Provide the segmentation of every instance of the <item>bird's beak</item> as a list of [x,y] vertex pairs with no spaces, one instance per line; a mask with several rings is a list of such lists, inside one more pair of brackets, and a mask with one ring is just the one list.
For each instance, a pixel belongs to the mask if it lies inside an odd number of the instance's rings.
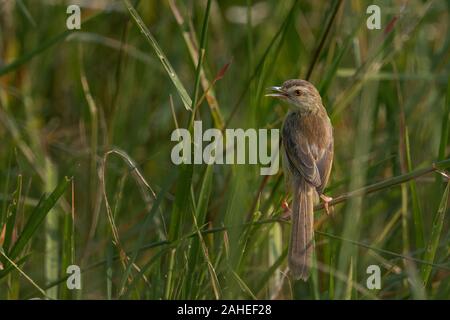
[[287,98],[287,95],[286,91],[281,88],[283,87],[273,86],[266,89],[270,92],[264,95],[267,97]]

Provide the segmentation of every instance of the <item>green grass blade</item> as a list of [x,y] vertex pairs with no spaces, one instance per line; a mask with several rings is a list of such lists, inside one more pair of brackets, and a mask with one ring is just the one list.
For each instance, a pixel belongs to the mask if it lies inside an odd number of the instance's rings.
[[[48,38],[40,43],[40,45],[33,50],[23,55],[12,62],[0,68],[0,76],[1,76],[15,70],[24,64],[45,51],[50,48],[66,39],[69,35],[76,31],[72,30],[68,30],[68,29],[63,32],[53,37]],[[94,15],[84,21],[83,26],[88,22],[95,20],[99,17],[105,13],[100,13],[95,15]]]
[[242,279],[235,271],[232,271],[232,274],[242,290],[244,292],[250,297],[254,300],[257,300],[256,296],[254,294],[248,286]]
[[200,46],[198,57],[198,61],[197,65],[195,81],[193,97],[192,98],[192,109],[193,111],[191,115],[190,123],[189,127],[192,128],[193,124],[195,118],[198,95],[200,85],[200,81],[203,61],[205,55],[206,49],[206,45],[208,25],[211,4],[211,0],[208,0],[204,16],[202,29],[201,33]]
[[446,153],[446,149],[448,146],[448,141],[450,126],[450,76],[449,74],[447,85],[447,89],[445,101],[444,112],[442,119],[441,132],[441,136],[439,149],[438,160],[442,160],[445,159]]
[[354,28],[351,34],[347,36],[342,47],[339,51],[331,66],[327,68],[325,75],[321,77],[322,79],[319,84],[318,89],[323,98],[327,92],[330,85],[333,80],[334,80],[338,70],[338,68],[342,60],[347,54],[352,44],[353,39],[359,28]]
[[114,248],[112,243],[112,239],[111,239],[109,244],[106,249],[105,269],[106,285],[106,292],[107,300],[112,300],[113,282],[112,284],[113,270],[113,252]]
[[162,249],[152,256],[150,260],[142,267],[140,271],[133,279],[129,284],[128,282],[125,290],[126,294],[125,293],[125,298],[132,292],[130,289],[136,286],[140,279],[144,277],[146,272],[155,265],[158,260],[163,256],[170,247],[169,246],[167,247]]
[[[213,178],[213,173],[214,165],[208,165],[205,171],[201,188],[195,212],[195,221],[199,224],[200,228],[204,223],[208,206],[209,200],[211,194]],[[195,295],[198,290],[198,286],[194,287],[197,277],[195,273],[195,268],[199,259],[200,239],[195,236],[193,240],[192,240],[188,263],[188,268],[186,274],[188,275],[185,279],[186,286],[185,287],[185,294],[191,293],[188,298],[195,298]]]
[[213,183],[213,179],[214,165],[208,165],[205,172],[204,177],[197,204],[196,211],[196,218],[198,222],[202,225],[206,219],[206,215],[208,207],[209,199],[211,194]]
[[[183,228],[182,221],[188,221],[188,214],[192,209],[192,205],[189,205],[191,199],[192,201],[191,192],[192,180],[194,169],[193,165],[187,164],[183,164],[180,168],[180,178],[178,181],[177,192],[171,214],[171,220],[169,230],[169,241],[177,240]],[[203,22],[200,43],[200,51],[198,57],[198,62],[196,71],[195,84],[191,104],[193,108],[195,108],[200,84],[200,78],[202,62],[205,52],[210,8],[211,4],[211,0],[209,0],[206,7]],[[174,270],[170,267],[169,272],[166,289],[166,296],[169,295],[174,296],[169,292],[171,289],[172,274]],[[187,126],[192,136],[193,130],[193,123],[195,115],[195,110],[193,110]],[[172,260],[177,258],[174,252],[170,256],[169,266],[173,266],[175,262]],[[194,148],[190,148],[192,153]]]
[[1,76],[15,70],[36,56],[62,41],[69,35],[73,32],[71,30],[67,30],[63,32],[42,42],[40,46],[29,52],[23,55],[19,58],[8,64],[0,68],[0,76]]
[[7,209],[9,205],[9,200],[6,196],[9,192],[9,186],[11,178],[11,169],[12,153],[11,151],[9,156],[8,154],[7,167],[8,168],[6,178],[4,184],[4,193],[5,197],[2,202],[1,210],[0,215],[0,232],[2,232],[5,224],[7,220]]
[[57,186],[51,194],[47,197],[42,199],[34,210],[17,240],[8,255],[11,259],[15,259],[23,250],[31,238],[36,232],[38,228],[42,223],[47,215],[50,211],[56,204],[59,199],[63,194],[66,190],[72,178],[65,177]]
[[180,97],[184,105],[187,110],[191,110],[192,101],[187,92],[185,88],[181,82],[178,76],[172,67],[169,61],[160,47],[158,43],[144,23],[138,13],[132,5],[129,0],[123,0],[131,16],[154,50],[171,80],[175,86]]
[[37,25],[34,19],[28,9],[23,2],[23,0],[17,0],[17,5],[22,14],[23,14],[31,25],[35,28]]
[[269,280],[273,275],[278,268],[282,265],[285,260],[287,256],[288,251],[288,247],[286,245],[286,247],[278,258],[273,264],[263,275],[258,282],[258,284],[256,287],[255,291],[257,296],[261,294],[262,291],[265,287],[269,281]]
[[40,287],[36,284],[36,282],[31,279],[17,264],[6,255],[3,249],[3,248],[0,247],[0,255],[4,257],[17,271],[33,285],[44,297],[50,298],[52,297],[47,296],[45,291]]
[[[439,245],[439,241],[442,231],[446,213],[448,206],[448,200],[450,189],[450,181],[449,181],[442,197],[440,205],[433,222],[431,236],[427,246],[427,249],[424,256],[424,260],[430,263],[433,263],[436,255],[437,249]],[[429,280],[432,270],[432,266],[428,264],[422,266],[421,273],[424,285],[425,287]]]
[[6,224],[5,238],[3,246],[6,251],[8,251],[10,247],[12,239],[13,231],[15,226],[17,211],[22,191],[22,177],[23,176],[19,175],[17,181],[17,188],[16,188],[14,197],[12,205],[8,208],[8,213],[7,217]]
[[172,174],[172,176],[169,176],[167,180],[161,191],[157,196],[155,201],[150,211],[146,216],[145,219],[141,225],[138,238],[136,242],[135,247],[130,259],[127,263],[127,267],[122,276],[120,295],[123,295],[126,285],[127,279],[129,279],[133,265],[137,258],[139,251],[143,244],[146,233],[150,229],[150,224],[154,219],[155,215],[161,204],[169,188],[172,184],[176,176]]
[[333,4],[326,17],[326,28],[324,28],[320,37],[321,40],[316,48],[314,53],[305,78],[307,80],[309,80],[321,52],[324,46],[326,40],[331,29],[331,27],[334,21],[338,11],[341,6],[343,2],[342,0],[336,0]]
[[351,300],[352,296],[353,288],[353,280],[354,282],[353,271],[354,268],[353,263],[353,259],[352,257],[350,258],[349,269],[347,279],[347,281],[345,293],[345,300]]
[[336,250],[336,246],[334,243],[330,245],[330,249],[329,262],[330,269],[329,276],[328,295],[328,296],[330,300],[334,300],[335,286],[335,262]]
[[[69,266],[75,264],[75,246],[74,213],[74,182],[72,179],[71,183],[72,191],[72,213],[64,213],[63,222],[62,239],[65,239],[62,242],[61,266],[60,277],[67,275],[66,271]],[[72,292],[68,289],[66,285],[62,285],[59,292],[60,296],[60,299],[68,299],[72,298]]]
[[[45,214],[45,273],[46,283],[52,283],[58,279],[60,267],[60,239],[57,235],[61,233],[60,222],[60,213],[57,207],[53,207]],[[46,157],[44,161],[45,171],[45,192],[48,193],[56,187],[58,179],[57,165],[56,167],[50,159]],[[58,288],[54,287],[46,291],[46,294],[53,299],[57,299],[58,295]]]
[[[425,241],[423,221],[423,215],[417,191],[416,182],[415,180],[411,180],[409,183],[411,194],[412,202],[413,222],[415,233],[414,231],[415,236],[416,248],[423,248],[425,245]],[[409,173],[413,171],[410,148],[408,128],[406,126],[405,131],[405,136],[406,158]]]
[[[4,278],[6,276],[16,269],[14,265],[7,263],[9,264],[5,264],[5,268],[2,270],[0,270],[0,279]],[[30,255],[25,255],[25,256],[19,259],[15,262],[16,266],[19,266],[25,263],[30,257]],[[2,259],[6,259],[2,256]],[[1,250],[1,246],[0,248]]]
[[226,122],[226,128],[235,115],[237,111],[239,106],[248,92],[253,80],[256,78],[263,68],[266,60],[272,50],[272,48],[276,43],[279,38],[282,37],[285,32],[287,27],[290,23],[291,20],[294,15],[295,10],[298,0],[296,0],[291,7],[287,16],[271,40],[255,68],[250,78],[248,79],[243,87],[242,91],[233,107],[233,108]]

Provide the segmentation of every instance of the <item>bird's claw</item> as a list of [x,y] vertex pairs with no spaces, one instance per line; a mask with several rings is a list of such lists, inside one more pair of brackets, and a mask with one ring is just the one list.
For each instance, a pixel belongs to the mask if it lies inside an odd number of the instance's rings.
[[327,215],[330,215],[332,213],[333,209],[333,207],[330,208],[329,203],[334,199],[331,197],[327,196],[323,194],[321,194],[320,197],[322,199],[324,206],[325,211]]
[[285,199],[281,202],[281,206],[284,212],[281,217],[284,220],[289,220],[291,218],[291,214],[292,212],[286,199]]

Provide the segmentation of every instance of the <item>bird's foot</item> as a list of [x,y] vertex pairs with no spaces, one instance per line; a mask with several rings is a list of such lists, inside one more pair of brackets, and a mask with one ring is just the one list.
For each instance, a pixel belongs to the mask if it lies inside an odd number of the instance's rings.
[[334,199],[331,197],[327,196],[323,194],[321,194],[320,197],[322,200],[324,204],[324,208],[327,215],[330,215],[332,213],[333,209],[333,207],[330,208],[329,203]]
[[287,201],[287,199],[283,199],[281,203],[281,206],[284,212],[283,213],[281,217],[284,220],[289,220],[291,217],[292,212]]

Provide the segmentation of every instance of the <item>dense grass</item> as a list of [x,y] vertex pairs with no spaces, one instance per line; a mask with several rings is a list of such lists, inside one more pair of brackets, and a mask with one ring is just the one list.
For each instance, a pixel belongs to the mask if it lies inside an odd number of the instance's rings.
[[[382,30],[366,29],[366,8],[372,1],[126,1],[99,1],[99,8],[82,8],[83,20],[81,31],[67,31],[65,2],[0,1],[0,299],[52,298],[73,299],[217,299],[222,298],[273,299],[446,299],[450,297],[449,225],[448,220],[449,178],[450,62],[449,10],[447,1],[407,1],[404,7],[390,1],[378,1],[382,16]],[[202,120],[205,128],[279,128],[288,108],[277,101],[264,98],[264,88],[291,78],[307,78],[319,88],[335,129],[335,159],[327,194],[336,198],[333,216],[326,216],[319,205],[316,211],[316,253],[312,275],[307,283],[290,280],[286,260],[290,224],[280,219],[285,192],[282,173],[272,176],[260,176],[258,165],[174,165],[170,159],[172,131],[178,127],[192,129],[193,120]],[[68,290],[66,268],[73,263],[82,269],[82,290]],[[382,278],[381,290],[368,290],[366,269],[369,265],[380,265]]]

